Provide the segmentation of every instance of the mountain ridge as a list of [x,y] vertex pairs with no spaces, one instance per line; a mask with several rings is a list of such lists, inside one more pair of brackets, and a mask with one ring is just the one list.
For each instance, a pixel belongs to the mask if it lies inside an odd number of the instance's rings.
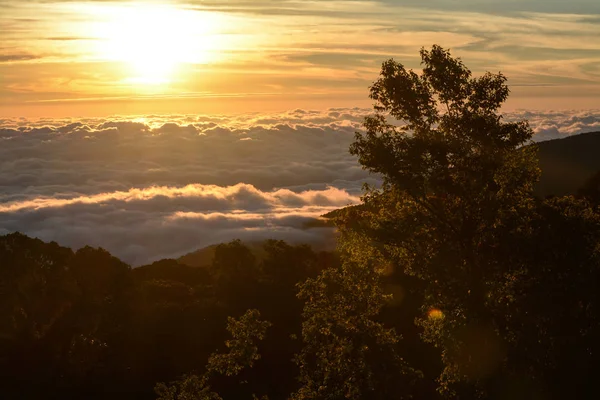
[[600,170],[600,131],[577,134],[563,138],[554,139],[537,143],[539,151],[538,155],[540,160],[541,176],[536,188],[536,194],[542,197],[551,196],[575,195],[591,176]]

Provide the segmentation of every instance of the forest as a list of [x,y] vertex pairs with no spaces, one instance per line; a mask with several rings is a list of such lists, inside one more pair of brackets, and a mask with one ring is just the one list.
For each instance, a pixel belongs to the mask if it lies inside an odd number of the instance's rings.
[[334,211],[325,217],[336,223],[339,247],[333,253],[271,239],[253,248],[238,240],[216,246],[206,265],[190,266],[184,259],[166,259],[134,269],[102,249],[87,247],[74,250],[16,233],[0,236],[0,386],[6,399],[273,399],[597,399],[600,395],[596,379],[600,369],[600,173],[583,176],[581,185],[551,196],[552,183],[546,179],[541,193],[538,183],[553,153],[537,156],[541,147],[532,142],[533,132],[526,121],[505,121],[499,111],[509,94],[506,77],[500,73],[475,77],[463,63],[439,46],[421,50],[423,70],[418,73],[393,60],[386,61],[369,91],[375,107],[350,149],[362,167],[384,179],[381,187],[365,187],[362,204]]

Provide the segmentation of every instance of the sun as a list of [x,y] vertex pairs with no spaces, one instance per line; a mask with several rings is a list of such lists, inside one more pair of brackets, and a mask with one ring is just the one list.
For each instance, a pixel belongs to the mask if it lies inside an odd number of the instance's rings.
[[96,34],[100,39],[98,51],[102,58],[123,63],[127,76],[123,82],[136,84],[155,85],[172,82],[180,65],[187,63],[206,63],[214,59],[219,49],[219,36],[217,30],[219,25],[218,14],[189,9],[179,8],[172,5],[146,4],[138,4],[99,8],[104,15],[103,21],[96,26]]

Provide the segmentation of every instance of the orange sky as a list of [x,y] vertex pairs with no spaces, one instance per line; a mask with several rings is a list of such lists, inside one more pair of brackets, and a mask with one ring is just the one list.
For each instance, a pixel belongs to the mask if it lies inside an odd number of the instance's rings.
[[496,2],[482,0],[448,1],[330,1],[245,0],[221,1],[180,0],[176,1],[98,1],[0,0],[0,116],[96,116],[116,114],[173,113],[230,113],[344,106],[369,106],[368,86],[376,77],[382,60],[393,57],[411,67],[418,67],[418,48],[436,43],[449,48],[476,72],[501,70],[508,76],[513,92],[508,108],[597,108],[600,104],[600,2],[580,0],[569,3],[535,0]]

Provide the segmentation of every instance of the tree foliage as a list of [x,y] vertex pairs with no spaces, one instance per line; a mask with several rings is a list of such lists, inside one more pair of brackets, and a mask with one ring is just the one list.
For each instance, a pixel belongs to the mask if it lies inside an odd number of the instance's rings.
[[304,346],[296,359],[300,367],[300,380],[302,387],[291,397],[298,400],[319,399],[369,399],[410,398],[412,385],[419,375],[403,360],[398,350],[398,343],[401,338],[394,330],[386,327],[376,319],[389,298],[383,291],[378,272],[370,265],[347,262],[340,267],[327,269],[314,279],[310,279],[301,285],[299,297],[305,301],[303,314],[302,335]]
[[225,343],[230,352],[221,354],[214,354],[209,358],[208,365],[208,371],[213,372],[217,372],[229,376],[237,375],[244,368],[253,366],[255,361],[259,360],[260,356],[255,341],[262,340],[265,338],[266,330],[271,324],[268,322],[260,320],[260,312],[257,310],[249,310],[238,320],[228,317],[227,330],[234,339],[225,342]]
[[202,375],[186,375],[181,380],[173,382],[169,385],[162,383],[157,384],[155,390],[158,395],[158,400],[222,400],[217,393],[212,391],[210,384],[211,377],[216,374],[222,374],[228,376],[236,376],[245,368],[251,368],[260,357],[256,342],[264,339],[268,328],[271,324],[269,322],[260,320],[260,312],[256,310],[249,310],[238,319],[228,317],[227,330],[233,338],[224,342],[229,351],[225,353],[215,353],[210,356],[206,368],[206,372]]
[[[243,314],[250,306],[260,307],[261,313],[275,325],[262,342],[261,359],[252,368],[242,370],[235,378],[214,373],[209,392],[217,392],[225,398],[249,398],[254,393],[263,393],[278,399],[295,390],[297,369],[290,359],[299,350],[298,341],[290,339],[290,335],[300,333],[302,303],[295,295],[295,284],[317,274],[319,269],[337,261],[331,254],[317,253],[307,246],[294,246],[276,241],[261,244],[256,250],[260,257],[249,256],[250,249],[238,241],[220,246],[223,251],[215,252],[212,263],[204,267],[191,267],[174,260],[162,260],[153,264],[132,269],[102,249],[83,248],[76,252],[53,243],[46,243],[17,233],[0,237],[0,382],[7,398],[121,398],[152,399],[154,383],[173,381],[193,371],[204,372],[208,358],[226,337],[227,316]],[[235,343],[246,338],[232,338],[232,350],[248,348]],[[190,385],[198,383],[198,376],[187,381]],[[217,357],[222,363],[232,358],[224,359],[225,353]],[[231,287],[243,288],[244,292],[234,292]],[[252,271],[243,271],[247,265]]]
[[588,178],[588,179],[580,189],[579,188],[578,195],[584,198],[597,207],[600,206],[600,170],[594,174]]
[[[381,190],[367,189],[362,208],[349,210],[341,220],[345,236],[359,232],[384,254],[385,259],[424,282],[423,317],[417,321],[423,328],[423,338],[441,349],[444,368],[439,378],[440,391],[448,396],[487,397],[514,386],[522,394],[527,392],[519,380],[524,376],[539,378],[541,360],[554,352],[548,340],[533,360],[523,356],[534,342],[540,343],[540,329],[550,334],[550,341],[555,343],[557,330],[544,324],[559,323],[555,317],[537,318],[525,311],[528,305],[542,303],[546,311],[554,306],[538,292],[556,287],[548,282],[547,262],[554,266],[562,284],[581,273],[588,278],[596,276],[597,264],[592,241],[557,243],[554,249],[549,248],[547,219],[552,209],[553,227],[578,217],[577,232],[589,239],[597,234],[597,227],[586,205],[565,201],[551,204],[534,198],[533,190],[538,174],[535,146],[529,143],[533,133],[526,122],[505,122],[498,111],[510,92],[501,73],[474,77],[460,59],[453,58],[447,50],[435,45],[431,50],[421,50],[423,72],[419,74],[392,60],[383,64],[380,78],[370,87],[376,114],[365,121],[365,133],[358,133],[351,149],[364,168],[384,177]],[[561,299],[574,306],[583,296]],[[574,247],[582,251],[577,258],[567,256]],[[558,251],[564,264],[548,259]],[[533,249],[544,248],[541,255]],[[539,384],[528,382],[529,388]],[[528,340],[527,347],[518,347]]]

